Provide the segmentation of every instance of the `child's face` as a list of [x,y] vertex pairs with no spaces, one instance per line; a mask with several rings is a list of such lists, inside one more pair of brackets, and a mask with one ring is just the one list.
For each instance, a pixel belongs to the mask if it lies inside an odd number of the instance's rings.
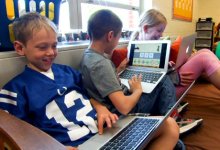
[[166,25],[167,24],[162,23],[162,24],[157,25],[153,27],[148,27],[144,34],[143,40],[158,40],[161,36],[162,38],[162,35],[165,29]]
[[104,52],[108,54],[111,55],[114,49],[118,44],[119,40],[121,36],[121,31],[115,36],[113,36],[111,43],[111,47],[108,49],[111,51],[106,51]]
[[57,43],[57,39],[56,34],[53,30],[49,29],[47,30],[43,28],[37,31],[33,31],[33,34],[32,39],[28,40],[25,47],[25,45],[23,45],[22,52],[23,50],[23,55],[26,56],[26,57],[28,61],[28,66],[33,69],[37,71],[42,72],[48,71],[51,67],[54,60],[57,55],[57,47],[56,49]]

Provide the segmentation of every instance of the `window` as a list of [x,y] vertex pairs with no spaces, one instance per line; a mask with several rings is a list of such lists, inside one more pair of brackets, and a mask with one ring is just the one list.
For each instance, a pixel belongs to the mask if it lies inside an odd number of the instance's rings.
[[103,9],[109,9],[116,13],[122,21],[123,23],[123,30],[130,30],[134,29],[137,25],[139,16],[139,9],[140,1],[138,0],[86,0],[62,0],[61,8],[60,9],[59,28],[61,32],[66,32],[67,30],[75,32],[79,32],[81,31],[86,32],[87,28],[87,23],[88,19],[92,13],[98,10]]
[[70,19],[69,14],[70,16],[69,9],[69,2],[68,4],[67,0],[62,0],[60,7],[59,20],[59,28],[60,32],[65,32],[70,31]]

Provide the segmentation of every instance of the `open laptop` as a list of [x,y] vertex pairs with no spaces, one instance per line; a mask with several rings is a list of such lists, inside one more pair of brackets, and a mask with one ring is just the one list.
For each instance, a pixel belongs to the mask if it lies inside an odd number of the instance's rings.
[[119,74],[119,78],[120,78],[122,83],[128,87],[129,87],[128,80],[135,74],[137,75],[142,74],[142,83],[141,81],[143,92],[146,93],[151,93],[164,76],[167,72],[170,52],[170,41],[168,40],[149,40],[147,41],[131,41],[128,46],[128,57],[129,61],[128,66],[123,72]]
[[[104,133],[101,135],[97,134],[95,135],[91,138],[78,147],[81,150],[85,150],[89,149],[93,150],[116,149],[123,149],[127,150],[130,149],[137,150],[146,148],[146,147],[150,141],[154,136],[159,127],[160,127],[166,118],[170,116],[173,111],[178,105],[182,100],[185,95],[193,85],[195,81],[194,81],[182,95],[179,99],[169,110],[166,114],[165,116],[151,116],[143,117],[142,115],[138,116],[124,116],[120,118],[118,122],[114,124],[112,128],[106,128],[104,129]],[[148,126],[144,123],[149,122],[150,122],[150,126]]]
[[175,69],[177,69],[183,65],[187,60],[190,56],[191,56],[195,41],[196,35],[196,33],[186,36],[183,37],[181,42],[177,58],[175,66]]

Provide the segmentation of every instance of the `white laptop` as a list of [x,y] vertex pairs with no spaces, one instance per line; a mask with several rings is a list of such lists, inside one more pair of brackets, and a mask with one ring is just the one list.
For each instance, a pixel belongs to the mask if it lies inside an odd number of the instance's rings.
[[[165,116],[151,116],[143,117],[141,113],[140,116],[125,116],[121,118],[120,119],[116,124],[114,124],[112,128],[106,128],[104,129],[104,133],[101,135],[97,134],[95,135],[91,138],[78,147],[81,150],[89,150],[87,149],[94,150],[115,149],[126,150],[130,149],[134,150],[138,149],[146,149],[146,147],[155,134],[158,129],[167,117],[169,117],[173,111],[178,105],[182,100],[185,95],[192,86],[194,83],[194,81],[182,95],[179,99],[170,109],[166,114]],[[151,122],[149,126],[147,126],[147,122]]]
[[[132,41],[129,43],[128,50],[128,56],[129,62],[128,66],[119,76],[121,80],[122,83],[128,87],[129,87],[128,80],[135,74],[137,75],[142,74],[142,82],[141,82],[144,94],[145,93],[151,93],[167,72],[170,52],[170,40],[150,40],[146,41]],[[152,76],[150,75],[149,77],[149,73],[153,73],[157,75],[153,77],[153,80],[148,78]]]
[[187,60],[190,56],[191,56],[195,41],[196,35],[196,33],[186,36],[183,37],[181,42],[177,58],[175,66],[175,69],[177,69],[183,65]]

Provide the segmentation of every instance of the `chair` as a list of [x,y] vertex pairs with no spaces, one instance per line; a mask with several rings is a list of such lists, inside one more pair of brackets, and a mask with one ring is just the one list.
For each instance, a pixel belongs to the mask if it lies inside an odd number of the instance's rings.
[[26,122],[19,119],[2,110],[0,110],[0,150],[49,150],[53,149],[58,150],[66,150],[66,147],[44,132],[37,128],[31,125]]

